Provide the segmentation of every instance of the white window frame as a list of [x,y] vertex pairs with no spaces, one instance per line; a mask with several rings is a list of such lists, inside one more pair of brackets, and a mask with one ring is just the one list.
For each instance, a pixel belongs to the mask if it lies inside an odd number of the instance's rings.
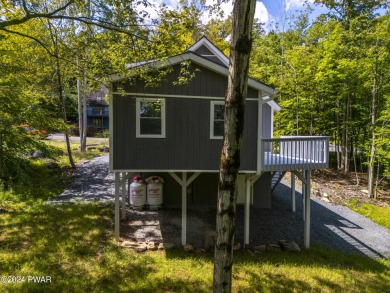
[[[146,97],[142,98],[138,98],[137,96],[136,101],[136,137],[139,138],[166,138],[165,107],[165,99],[163,98],[148,98]],[[161,102],[161,134],[141,134],[140,127],[140,119],[141,121],[140,112],[140,103],[145,101],[150,102]]]
[[223,139],[223,136],[215,136],[214,133],[214,114],[215,106],[218,105],[225,105],[225,101],[210,101],[210,139]]

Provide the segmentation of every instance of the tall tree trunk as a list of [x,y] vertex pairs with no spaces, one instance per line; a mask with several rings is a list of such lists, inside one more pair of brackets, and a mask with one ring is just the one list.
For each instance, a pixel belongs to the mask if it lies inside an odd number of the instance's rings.
[[349,119],[349,107],[350,97],[348,93],[346,100],[345,101],[344,109],[343,122],[343,132],[342,153],[342,159],[344,172],[347,173],[349,170]]
[[[53,30],[52,24],[48,20],[48,27],[49,25],[51,39],[54,47],[54,56],[56,63],[56,68],[57,84],[60,104],[61,106],[61,110],[64,122],[67,123],[67,116],[65,104],[65,99],[63,93],[62,79],[60,62],[57,37],[54,35]],[[69,134],[65,132],[65,136],[68,156],[70,164],[72,168],[76,168],[76,166],[73,159],[71,147],[70,143]]]
[[[88,82],[88,66],[89,50],[88,46],[89,40],[89,33],[87,30],[86,35],[86,42],[85,55],[84,76],[83,89],[82,110],[82,114],[83,118],[82,123],[82,129],[80,129],[80,137],[81,141],[80,148],[83,153],[87,152],[86,151],[87,133],[87,104]],[[91,17],[91,3],[92,2],[88,1],[87,6],[87,16],[89,20]],[[85,28],[88,30],[88,27]]]
[[369,198],[373,198],[375,193],[374,188],[374,170],[376,155],[375,157],[376,153],[375,147],[376,141],[375,131],[376,131],[375,127],[376,123],[376,104],[377,82],[377,78],[376,68],[374,69],[373,90],[372,88],[371,110],[371,137],[370,156],[369,160],[368,177],[368,196]]
[[78,56],[76,61],[77,65],[78,74],[77,83],[77,87],[78,107],[78,114],[79,124],[78,122],[79,128],[80,146],[80,150],[81,150],[83,142],[83,138],[82,134],[83,130],[83,118],[84,120],[83,113],[83,99],[82,101],[83,95],[81,87],[81,82],[80,75],[81,75],[80,62]]
[[214,292],[231,292],[232,278],[233,251],[235,227],[237,188],[236,184],[240,163],[240,156],[242,140],[247,89],[249,60],[252,44],[252,29],[256,0],[237,0],[234,2],[233,15],[233,23],[231,47],[229,68],[228,87],[225,100],[224,125],[224,141],[221,155],[220,168],[218,191],[218,199],[216,223],[216,240],[214,266]]
[[[87,78],[88,72],[86,67],[84,70],[83,95],[82,100],[82,114],[83,118],[82,123],[82,131],[80,131],[81,139],[81,145],[80,147],[83,154],[86,150],[87,129],[87,93],[88,85]],[[88,57],[86,56],[85,58],[87,64]],[[86,50],[86,55],[87,53],[87,48]]]
[[[340,136],[341,138],[340,131],[340,120],[339,113],[336,113],[336,137],[335,148],[337,160],[337,169],[339,170],[341,169],[340,146],[340,140],[341,142]],[[338,99],[337,101],[337,106],[338,110],[340,106],[340,103]]]

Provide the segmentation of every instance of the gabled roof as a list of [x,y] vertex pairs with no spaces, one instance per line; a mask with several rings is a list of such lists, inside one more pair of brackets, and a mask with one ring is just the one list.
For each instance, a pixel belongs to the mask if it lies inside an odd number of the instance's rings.
[[200,48],[203,46],[209,50],[212,54],[220,60],[222,64],[228,67],[229,65],[229,58],[222,52],[204,36],[200,39],[194,44],[189,48],[188,47],[187,52],[195,52]]
[[[143,62],[129,64],[125,67],[129,69],[144,66],[149,66],[155,69],[160,69],[180,63],[184,61],[191,61],[208,69],[225,76],[229,76],[229,68],[228,70],[229,59],[205,37],[203,37],[184,53],[161,60],[151,60]],[[277,92],[274,88],[250,77],[248,79],[248,85],[253,88],[263,92],[263,100],[270,96],[274,96]],[[193,51],[198,49],[202,46],[204,46],[214,54],[224,65],[220,64],[219,62],[215,62],[205,57],[193,52]],[[111,75],[108,79],[112,82],[116,82],[125,79],[125,77],[118,75]],[[272,100],[267,102],[274,111],[280,111],[281,107],[274,101]]]

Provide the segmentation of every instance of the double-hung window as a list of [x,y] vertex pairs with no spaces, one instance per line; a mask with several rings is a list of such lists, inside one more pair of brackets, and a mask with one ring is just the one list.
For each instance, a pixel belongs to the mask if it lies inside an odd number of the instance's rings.
[[165,99],[159,98],[136,98],[136,137],[155,138],[165,138]]
[[224,111],[225,107],[224,105],[224,101],[211,101],[210,112],[210,139],[221,139],[223,138],[224,128]]

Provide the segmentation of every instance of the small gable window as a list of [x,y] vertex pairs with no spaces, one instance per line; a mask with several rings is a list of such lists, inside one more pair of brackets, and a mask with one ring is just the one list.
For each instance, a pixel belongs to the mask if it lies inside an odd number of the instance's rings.
[[224,101],[211,101],[210,114],[210,139],[221,139],[223,138],[224,128]]
[[165,99],[159,98],[136,98],[136,137],[155,138],[165,138]]

